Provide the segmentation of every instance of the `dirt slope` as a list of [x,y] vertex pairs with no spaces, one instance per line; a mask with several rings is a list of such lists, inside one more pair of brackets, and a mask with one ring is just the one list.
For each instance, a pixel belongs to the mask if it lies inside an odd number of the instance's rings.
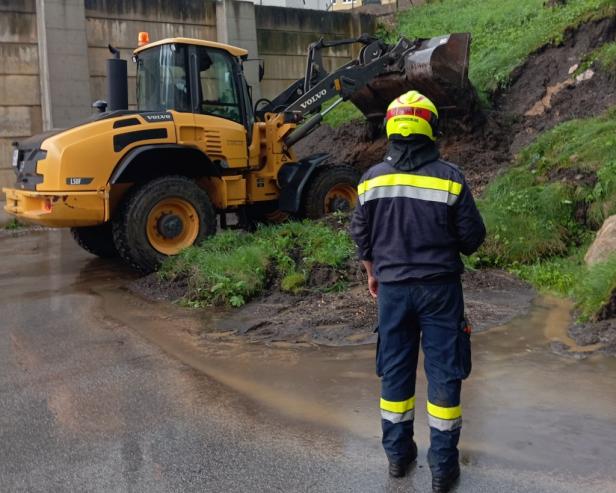
[[[478,111],[465,122],[442,121],[444,134],[440,141],[441,152],[444,158],[460,165],[474,190],[479,193],[499,170],[507,166],[518,151],[529,143],[540,133],[566,120],[597,115],[616,102],[616,75],[605,72],[601,67],[595,67],[576,80],[575,67],[580,65],[586,55],[605,43],[616,39],[616,17],[587,23],[565,33],[562,43],[555,46],[549,45],[539,50],[514,72],[508,89],[495,95],[493,99],[494,109],[490,111]],[[353,122],[334,130],[324,125],[297,145],[296,150],[300,156],[321,152],[330,152],[330,162],[350,164],[363,171],[383,158],[387,143],[384,135],[372,140],[363,122]]]

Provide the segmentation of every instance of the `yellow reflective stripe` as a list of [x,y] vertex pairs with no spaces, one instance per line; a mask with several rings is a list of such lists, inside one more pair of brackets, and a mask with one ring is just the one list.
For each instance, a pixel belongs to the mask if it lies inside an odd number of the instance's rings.
[[446,191],[454,195],[459,195],[462,189],[462,184],[451,180],[427,176],[407,174],[389,174],[373,178],[360,183],[358,187],[358,194],[362,194],[371,189],[378,187],[395,186],[400,185]]
[[382,410],[400,414],[405,413],[410,410],[414,409],[415,405],[415,396],[403,401],[389,401],[382,398],[380,400],[380,407]]
[[460,405],[453,407],[443,407],[432,404],[428,400],[427,405],[427,410],[430,415],[440,419],[451,420],[459,418],[462,416],[462,409]]

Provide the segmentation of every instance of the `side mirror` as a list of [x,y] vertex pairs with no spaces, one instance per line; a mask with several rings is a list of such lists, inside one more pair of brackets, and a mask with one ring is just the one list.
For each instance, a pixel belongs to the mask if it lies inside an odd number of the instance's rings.
[[260,83],[263,80],[265,73],[264,61],[260,59],[259,63],[258,72],[258,77]]
[[104,113],[106,111],[108,104],[106,101],[102,100],[98,100],[93,103],[92,102],[92,107],[97,109],[100,113]]

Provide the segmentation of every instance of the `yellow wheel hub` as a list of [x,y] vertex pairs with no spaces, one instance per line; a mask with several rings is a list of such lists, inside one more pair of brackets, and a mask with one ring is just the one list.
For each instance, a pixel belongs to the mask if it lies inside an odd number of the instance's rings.
[[338,211],[342,211],[344,212],[352,210],[355,206],[357,202],[357,193],[356,188],[349,184],[340,184],[331,188],[325,196],[325,213],[327,214]]
[[160,253],[166,255],[176,255],[182,250],[194,244],[199,232],[199,218],[196,210],[190,202],[180,198],[168,198],[161,201],[153,207],[148,215],[146,228],[148,239],[152,247]]

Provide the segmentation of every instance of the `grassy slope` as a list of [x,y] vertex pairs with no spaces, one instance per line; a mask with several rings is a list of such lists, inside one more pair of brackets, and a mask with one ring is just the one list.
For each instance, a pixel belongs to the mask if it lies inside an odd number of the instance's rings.
[[[355,251],[352,241],[345,231],[337,231],[322,223],[305,221],[287,223],[277,226],[262,227],[253,233],[234,231],[222,232],[204,242],[201,246],[187,249],[177,256],[168,258],[158,274],[165,280],[186,279],[188,283],[187,304],[195,307],[210,304],[227,304],[238,307],[266,289],[273,278],[279,281],[281,290],[295,293],[304,289],[311,270],[318,265],[336,269],[342,268]],[[328,286],[333,290],[337,286]]]
[[[393,43],[400,35],[411,38],[435,36],[453,32],[471,32],[473,37],[469,73],[470,79],[484,98],[498,88],[506,85],[510,74],[531,53],[547,43],[559,40],[567,27],[576,25],[594,16],[604,15],[607,9],[614,6],[613,0],[569,0],[566,5],[554,8],[543,8],[544,0],[518,0],[514,1],[492,0],[443,0],[428,3],[401,13],[398,17],[398,29],[394,32],[381,31],[381,35]],[[334,127],[354,119],[361,118],[361,114],[351,103],[345,104],[326,116],[326,122]]]
[[[590,270],[584,266],[583,255],[596,230],[606,218],[616,213],[616,107],[599,117],[567,122],[542,135],[519,155],[514,167],[491,184],[478,202],[490,233],[485,245],[473,260],[477,264],[486,264],[509,268],[542,289],[574,297],[579,303],[583,316],[592,316],[616,286],[616,258]],[[584,178],[588,176],[597,176],[594,186]],[[586,221],[579,221],[580,212],[585,210]],[[562,182],[563,175],[569,178]]]

